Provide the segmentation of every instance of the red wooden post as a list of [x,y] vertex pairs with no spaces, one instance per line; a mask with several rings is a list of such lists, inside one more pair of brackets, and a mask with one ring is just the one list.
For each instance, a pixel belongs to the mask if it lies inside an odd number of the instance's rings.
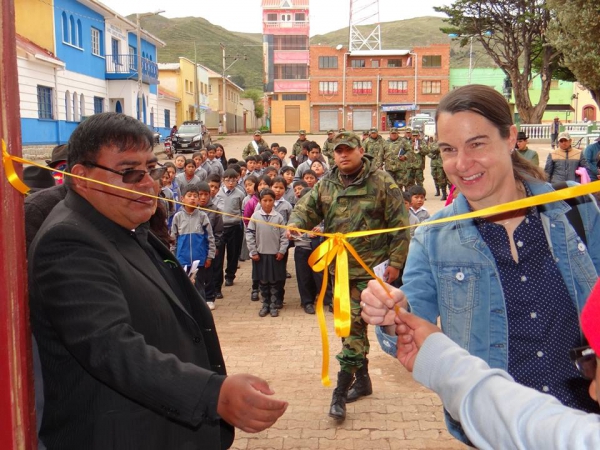
[[[2,258],[0,265],[0,450],[28,450],[36,448],[36,435],[31,355],[31,341],[28,306],[23,203],[23,195],[17,191],[9,184],[3,168],[0,172],[0,254]],[[5,141],[10,154],[21,156],[21,147],[19,109],[19,95],[16,54],[15,15],[13,0],[2,0],[0,8],[0,137]],[[23,173],[18,167],[18,174]]]

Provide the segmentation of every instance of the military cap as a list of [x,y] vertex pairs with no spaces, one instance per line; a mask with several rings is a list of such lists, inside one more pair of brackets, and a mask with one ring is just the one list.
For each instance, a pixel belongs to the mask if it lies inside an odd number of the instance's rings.
[[332,134],[336,132],[332,129],[331,129],[327,131],[327,134]]
[[306,131],[304,130],[299,130],[299,135],[306,135]]
[[345,127],[344,129],[343,127],[339,129],[338,133],[346,132]]
[[369,131],[369,133],[376,133],[378,132],[377,128],[371,128]]
[[260,135],[262,134],[260,130],[256,130],[254,133],[255,137],[256,135]]
[[410,127],[406,127],[404,130],[405,133],[412,133],[412,129]]
[[390,129],[390,134],[392,133],[396,133],[396,135],[399,131],[398,128],[394,127]]
[[335,137],[334,142],[335,143],[334,150],[338,147],[342,145],[346,145],[353,149],[361,147],[361,140],[359,136],[354,133],[345,131],[345,132],[340,133]]

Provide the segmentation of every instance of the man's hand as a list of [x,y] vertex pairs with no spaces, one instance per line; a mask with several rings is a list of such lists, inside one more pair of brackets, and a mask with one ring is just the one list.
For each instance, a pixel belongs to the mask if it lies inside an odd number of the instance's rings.
[[402,291],[389,285],[386,285],[391,294],[390,296],[377,280],[370,280],[366,288],[361,295],[361,304],[362,310],[361,315],[364,321],[373,325],[380,325],[385,326],[394,324],[394,319],[396,314],[394,310],[396,303],[401,307],[407,308],[407,301]]
[[417,354],[423,343],[429,335],[441,331],[437,326],[408,312],[402,308],[399,315],[395,317],[396,327],[396,335],[398,336],[397,347],[397,358],[404,367],[410,372],[412,372]]
[[248,374],[235,374],[227,377],[221,387],[217,408],[217,412],[222,419],[245,432],[256,433],[272,426],[286,411],[288,403],[284,401],[268,397],[274,394],[266,381]]
[[384,273],[384,281],[388,283],[392,283],[393,282],[398,278],[400,273],[399,269],[393,267],[388,265]]
[[204,267],[206,268],[210,268],[210,267],[212,263],[212,259],[207,259],[205,262]]
[[[286,238],[289,240],[293,239],[296,237],[301,235],[301,233],[296,230],[293,230],[289,228],[287,228],[286,231]],[[287,224],[288,227],[297,227],[295,224],[291,223]]]

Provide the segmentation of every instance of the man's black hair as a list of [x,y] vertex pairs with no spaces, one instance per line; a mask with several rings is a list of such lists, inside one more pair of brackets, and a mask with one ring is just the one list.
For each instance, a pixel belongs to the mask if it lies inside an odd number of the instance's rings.
[[101,149],[108,146],[116,147],[118,153],[134,149],[146,151],[152,150],[154,139],[153,132],[143,123],[127,115],[113,112],[107,112],[93,115],[78,125],[71,135],[68,144],[68,167],[70,172],[74,165],[82,163],[86,161],[95,162]]
[[221,184],[222,179],[219,175],[215,173],[211,173],[207,178],[206,181],[209,182],[216,182],[220,184]]
[[285,179],[281,176],[275,176],[277,177],[273,178],[273,184],[278,183],[283,183],[285,189],[286,188],[287,190],[287,183]]
[[182,197],[183,197],[189,192],[195,193],[199,193],[199,189],[198,185],[194,184],[195,183],[190,183],[182,188]]
[[222,179],[232,178],[237,178],[240,174],[241,173],[228,166],[228,169],[224,171]]

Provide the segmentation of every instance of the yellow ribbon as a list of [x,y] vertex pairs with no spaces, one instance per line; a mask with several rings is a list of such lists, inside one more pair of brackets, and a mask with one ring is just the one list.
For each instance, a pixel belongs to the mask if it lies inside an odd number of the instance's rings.
[[[433,225],[463,220],[490,216],[581,196],[600,191],[600,180],[589,183],[571,187],[463,214],[401,227],[346,233],[321,233],[269,223],[249,218],[255,222],[328,238],[309,256],[309,264],[315,272],[323,271],[323,281],[317,302],[317,313],[322,343],[322,383],[326,386],[330,386],[329,371],[329,350],[326,323],[323,308],[323,303],[328,281],[328,268],[335,257],[336,261],[334,289],[334,326],[336,334],[340,337],[348,337],[351,326],[351,311],[348,263],[348,253],[350,253],[369,275],[378,281],[390,296],[391,294],[387,286],[364,262],[347,239],[357,238],[404,230],[408,228]],[[135,191],[122,187],[43,166],[34,162],[8,154],[5,142],[2,140],[3,162],[8,180],[19,192],[26,194],[30,189],[17,177],[12,161],[28,164],[106,186],[119,190],[170,202],[185,206],[185,203]],[[223,215],[243,219],[240,216],[219,212]],[[201,210],[210,211],[206,208],[196,207]]]
[[6,175],[9,182],[16,190],[23,194],[27,194],[29,192],[30,188],[26,185],[22,181],[17,174],[13,164],[13,157],[8,153],[6,144],[4,140],[1,141],[2,149],[2,159]]

